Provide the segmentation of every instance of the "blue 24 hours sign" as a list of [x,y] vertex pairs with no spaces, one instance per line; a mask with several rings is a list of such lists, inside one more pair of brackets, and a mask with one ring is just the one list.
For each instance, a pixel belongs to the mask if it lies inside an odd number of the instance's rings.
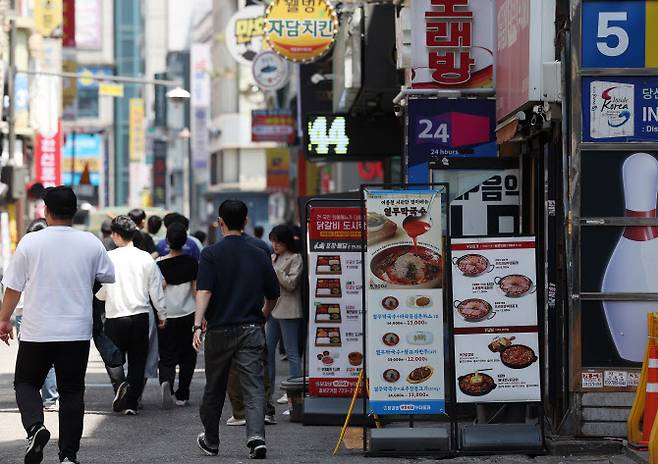
[[658,141],[658,77],[583,77],[582,85],[583,142],[637,142]]

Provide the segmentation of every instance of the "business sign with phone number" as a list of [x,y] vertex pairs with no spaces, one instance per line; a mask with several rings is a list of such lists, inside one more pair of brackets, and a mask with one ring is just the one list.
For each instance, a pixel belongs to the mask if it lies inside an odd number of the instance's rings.
[[658,0],[627,0],[622,2],[599,0],[587,1],[583,1],[582,25],[582,68],[653,68],[658,67],[658,49],[655,45],[658,41]]

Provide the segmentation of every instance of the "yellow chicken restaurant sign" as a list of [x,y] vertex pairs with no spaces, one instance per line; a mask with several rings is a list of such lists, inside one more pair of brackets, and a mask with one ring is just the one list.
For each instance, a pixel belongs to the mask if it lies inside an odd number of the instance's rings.
[[272,50],[289,61],[300,63],[307,63],[317,60],[329,51],[336,37],[338,26],[338,19],[335,11],[327,0],[274,0],[267,8],[265,20],[265,37]]

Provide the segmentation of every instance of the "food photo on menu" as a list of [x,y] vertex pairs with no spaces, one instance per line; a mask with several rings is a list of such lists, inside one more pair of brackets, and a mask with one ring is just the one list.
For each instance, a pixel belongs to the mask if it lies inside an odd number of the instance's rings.
[[338,275],[342,274],[342,270],[341,259],[340,255],[320,255],[317,257],[316,268],[316,275]]
[[315,298],[342,298],[341,280],[338,278],[318,278],[316,282],[316,287]]
[[481,334],[469,336],[463,335],[455,337],[456,349],[456,358],[457,384],[460,392],[468,397],[490,396],[489,400],[514,400],[517,395],[528,397],[529,391],[538,390],[539,386],[538,348],[536,334],[532,333],[518,334],[499,335]]
[[341,308],[340,304],[332,303],[327,304],[323,303],[315,303],[315,323],[339,323],[342,321],[341,312]]

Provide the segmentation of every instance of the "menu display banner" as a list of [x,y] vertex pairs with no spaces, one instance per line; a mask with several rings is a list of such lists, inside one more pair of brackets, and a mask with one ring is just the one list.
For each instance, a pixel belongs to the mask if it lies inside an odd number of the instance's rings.
[[365,190],[367,217],[366,289],[367,319],[366,335],[367,371],[370,382],[370,408],[374,414],[440,414],[445,412],[443,333],[443,277],[444,261],[442,239],[441,192],[433,190]]
[[308,268],[310,297],[308,355],[309,369],[309,391],[311,396],[352,396],[363,362],[363,352],[361,262],[361,209],[357,207],[312,207],[310,211],[309,234],[309,253]]
[[541,401],[539,355],[539,336],[536,289],[536,245],[534,237],[514,237],[510,238],[477,238],[453,239],[451,243],[452,257],[452,271],[456,392],[457,403],[509,402]]

